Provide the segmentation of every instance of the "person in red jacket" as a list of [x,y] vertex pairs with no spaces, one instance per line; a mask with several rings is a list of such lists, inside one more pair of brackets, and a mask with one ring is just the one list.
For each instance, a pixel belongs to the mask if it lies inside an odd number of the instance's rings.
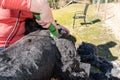
[[[53,18],[52,13],[52,12],[47,1],[48,0],[0,0],[0,50],[4,50],[2,49],[7,46],[7,47],[9,46],[20,39],[24,36],[25,28],[24,29],[25,25],[25,19],[28,18],[33,18],[33,14],[31,13],[39,13],[41,18],[41,20],[36,20],[36,22],[44,28],[48,28],[51,23],[55,26],[56,29],[60,28],[56,25],[56,24]],[[13,34],[12,30],[13,31],[15,27],[14,27],[20,11],[21,11],[19,20],[17,24],[19,25],[17,25],[17,29]],[[11,34],[12,32],[12,36]]]

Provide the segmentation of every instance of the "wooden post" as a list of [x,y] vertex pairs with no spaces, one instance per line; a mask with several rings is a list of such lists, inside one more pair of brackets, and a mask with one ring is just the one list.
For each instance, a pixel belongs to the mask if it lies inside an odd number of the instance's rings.
[[57,9],[57,4],[55,0],[52,0],[52,5],[53,9]]
[[107,6],[108,0],[105,0],[105,4],[104,13],[104,17],[103,19],[105,22],[106,18],[107,10]]
[[101,0],[98,0],[97,3],[97,7],[96,5],[97,9],[97,11],[99,15],[100,4]]
[[102,20],[105,21],[106,20],[107,10],[107,6],[108,0],[105,0],[105,2],[103,8],[103,13]]

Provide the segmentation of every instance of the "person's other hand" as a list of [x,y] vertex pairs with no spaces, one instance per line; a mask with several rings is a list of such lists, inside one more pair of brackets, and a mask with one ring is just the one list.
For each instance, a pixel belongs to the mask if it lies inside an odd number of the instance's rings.
[[52,25],[54,25],[55,28],[58,29],[59,33],[62,34],[69,34],[69,30],[65,27],[59,24],[58,24],[54,21],[53,20]]
[[61,25],[57,25],[58,27],[59,33],[62,34],[69,34],[69,30],[65,27]]

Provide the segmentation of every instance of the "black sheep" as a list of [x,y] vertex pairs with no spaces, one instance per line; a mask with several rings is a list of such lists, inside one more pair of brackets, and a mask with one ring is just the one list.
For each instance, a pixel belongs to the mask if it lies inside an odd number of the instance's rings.
[[0,54],[1,54],[0,57],[1,60],[0,65],[0,80],[50,80],[48,79],[52,76],[51,75],[49,75],[53,73],[53,69],[56,61],[56,53],[59,54],[59,52],[56,46],[54,41],[49,35],[46,31],[36,31],[24,37],[19,41],[14,44],[2,52]]
[[[28,30],[27,35],[20,40],[16,42],[16,43],[9,47],[5,50],[1,52],[0,53],[0,80],[50,80],[52,77],[57,78],[61,80],[89,80],[88,77],[83,69],[80,69],[80,58],[76,53],[76,51],[75,46],[71,40],[68,40],[62,37],[58,39],[54,39],[50,37],[49,32],[48,30],[38,30],[39,28],[34,29],[36,30]],[[35,25],[33,24],[34,27],[36,24],[35,22]],[[68,37],[70,36],[66,36],[64,37]],[[33,33],[30,33],[31,32]]]

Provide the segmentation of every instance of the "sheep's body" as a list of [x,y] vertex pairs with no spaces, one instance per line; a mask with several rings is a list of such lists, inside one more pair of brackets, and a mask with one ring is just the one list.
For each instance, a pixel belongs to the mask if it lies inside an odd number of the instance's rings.
[[59,78],[61,80],[88,80],[87,77],[86,72],[85,74],[84,70],[80,69],[80,58],[81,57],[77,56],[76,51],[74,44],[70,41],[66,39],[61,38],[53,40],[54,39],[49,36],[49,31],[45,30],[39,30],[37,31],[36,31],[27,35],[20,40],[4,51],[0,53],[1,54],[0,57],[1,62],[0,63],[0,80],[50,80],[52,76],[53,77]]
[[1,54],[0,57],[0,80],[48,80],[52,76],[53,70],[56,60],[56,53],[59,54],[59,52],[56,46],[54,41],[49,35],[47,32],[48,31],[37,31],[35,32],[34,32],[21,39],[21,40],[17,42],[10,47],[4,51],[0,53]]

